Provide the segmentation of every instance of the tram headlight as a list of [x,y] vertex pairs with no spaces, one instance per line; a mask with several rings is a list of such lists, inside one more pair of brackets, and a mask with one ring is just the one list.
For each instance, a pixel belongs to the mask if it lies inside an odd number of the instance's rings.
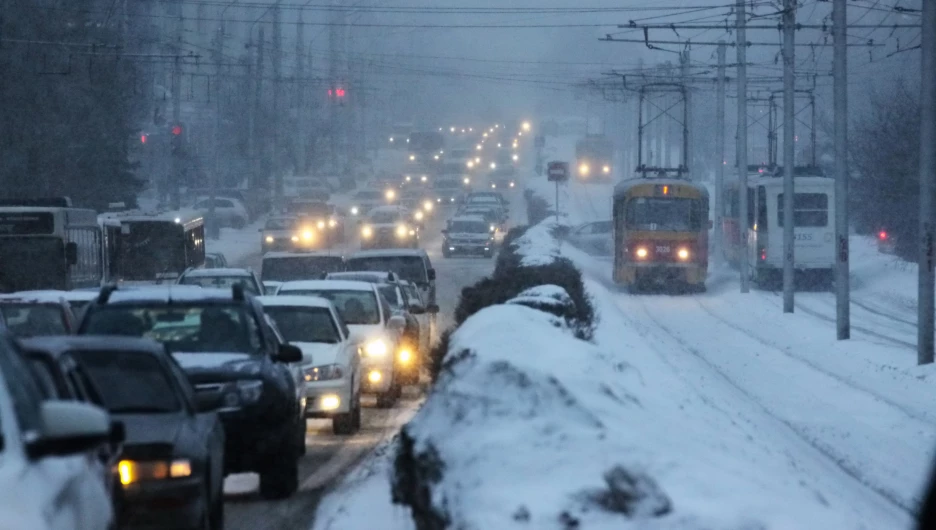
[[690,257],[690,251],[686,248],[679,248],[677,252],[677,257],[682,261],[687,261]]
[[638,259],[646,259],[649,253],[647,248],[645,247],[639,247],[635,250],[635,254]]

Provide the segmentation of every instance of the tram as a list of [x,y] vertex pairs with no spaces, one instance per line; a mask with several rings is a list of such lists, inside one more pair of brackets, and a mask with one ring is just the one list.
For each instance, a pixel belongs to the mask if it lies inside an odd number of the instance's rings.
[[697,292],[704,291],[708,265],[708,232],[711,225],[709,218],[709,193],[705,187],[682,177],[682,172],[673,177],[661,172],[653,176],[642,176],[623,181],[614,188],[613,200],[614,282],[635,291],[652,289]]

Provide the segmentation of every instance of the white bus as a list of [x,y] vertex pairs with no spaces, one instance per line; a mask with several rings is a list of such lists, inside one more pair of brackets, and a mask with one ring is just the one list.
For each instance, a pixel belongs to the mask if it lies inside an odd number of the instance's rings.
[[104,268],[102,264],[102,233],[94,210],[73,208],[68,198],[56,199],[6,200],[0,202],[0,293],[30,290],[69,290],[79,288],[99,287],[104,280]]
[[116,265],[120,280],[132,282],[153,282],[175,279],[188,268],[201,268],[205,262],[205,243],[204,220],[196,213],[163,212],[159,213],[148,213],[136,211],[103,214],[102,218],[118,220],[120,224],[120,235],[118,244]]

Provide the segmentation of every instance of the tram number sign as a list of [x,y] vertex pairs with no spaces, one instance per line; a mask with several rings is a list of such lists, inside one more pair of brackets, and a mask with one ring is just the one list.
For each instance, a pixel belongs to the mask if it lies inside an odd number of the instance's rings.
[[568,180],[569,174],[569,165],[567,162],[553,161],[548,163],[547,170],[547,177],[549,182],[564,182]]
[[672,251],[670,246],[663,246],[657,245],[656,248],[656,253],[661,254],[668,254]]

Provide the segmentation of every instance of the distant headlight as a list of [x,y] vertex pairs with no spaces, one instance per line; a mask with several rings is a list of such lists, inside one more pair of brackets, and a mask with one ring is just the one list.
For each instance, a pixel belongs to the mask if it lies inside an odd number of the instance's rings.
[[497,168],[497,164],[493,162],[489,166],[491,170],[495,170]]
[[411,161],[415,161],[416,160],[416,156],[413,154],[412,153],[409,157],[410,162]]
[[394,190],[390,189],[385,191],[385,198],[389,201],[393,201],[396,197],[396,193]]
[[361,234],[364,239],[369,238],[373,236],[373,229],[369,226],[364,226],[362,229]]
[[266,236],[265,239],[266,242],[269,243],[273,243],[274,241],[274,240],[273,236]]
[[515,187],[515,184],[512,180],[509,185],[510,188],[511,186],[511,188]]
[[411,176],[410,175],[406,175],[405,177],[405,181],[408,182],[412,181],[411,180]]
[[382,357],[386,355],[388,350],[387,344],[381,339],[377,339],[367,344],[365,348],[365,353],[370,357]]
[[329,225],[329,227],[333,228],[337,227],[338,223],[337,220],[333,219],[330,219],[328,223]]
[[291,236],[291,241],[293,242],[297,242],[299,241],[299,237],[295,235]]
[[432,202],[433,201],[427,200],[423,202],[423,208],[426,212],[430,212],[433,210],[434,206]]
[[469,177],[465,177],[463,180],[463,182],[465,185],[469,185],[470,183],[470,179]]
[[426,181],[427,183],[428,177],[426,175],[422,175],[421,178],[421,182],[425,183]]
[[422,211],[416,211],[414,215],[415,220],[420,221],[422,221],[424,217],[424,212]]
[[493,224],[490,225],[490,230],[491,232],[495,232],[496,230],[496,226]]
[[304,370],[304,378],[306,382],[313,382],[340,379],[344,375],[342,366],[337,364],[331,364],[327,365],[317,366]]
[[590,172],[590,168],[588,164],[582,163],[579,167],[579,174],[582,176],[587,176]]
[[608,165],[604,165],[606,166],[603,166],[602,170],[604,174],[609,174],[611,171],[611,167]]
[[321,220],[317,222],[317,227],[320,229],[324,229],[326,225],[325,221],[321,221]]
[[360,210],[359,209],[357,206],[353,206],[350,210],[350,213],[353,215],[358,215]]
[[302,238],[307,241],[309,241],[313,240],[314,236],[314,232],[310,230],[304,230],[302,234]]
[[519,156],[517,154],[513,154],[512,156],[512,160],[514,161],[518,161],[519,160]]
[[408,230],[406,226],[404,225],[398,225],[396,228],[396,235],[401,238],[402,238],[406,237]]

